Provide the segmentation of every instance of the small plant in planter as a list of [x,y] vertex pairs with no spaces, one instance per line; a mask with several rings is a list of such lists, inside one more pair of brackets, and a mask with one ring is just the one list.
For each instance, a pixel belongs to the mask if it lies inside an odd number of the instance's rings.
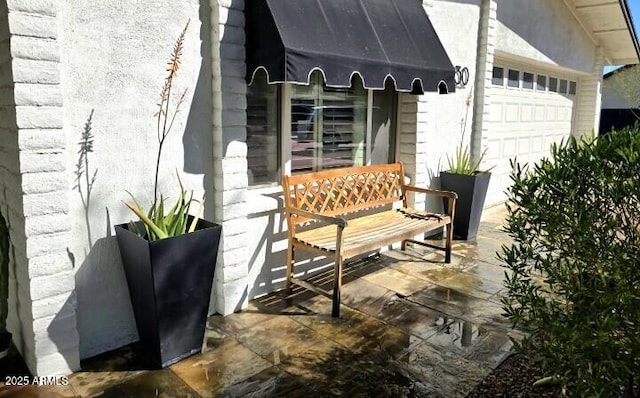
[[[486,151],[481,154],[476,160],[472,160],[468,147],[460,145],[456,150],[455,158],[448,157],[449,170],[440,172],[441,189],[456,192],[458,196],[455,208],[454,231],[454,239],[473,239],[477,234],[483,207],[491,175],[490,170],[480,170],[479,168]],[[447,205],[445,201],[445,212]]]
[[[154,199],[146,212],[131,193],[132,203],[124,203],[138,216],[139,220],[116,226],[116,234],[131,298],[141,346],[151,367],[165,367],[202,350],[207,315],[221,231],[221,227],[200,218],[204,200],[198,201],[193,198],[193,192],[186,192],[178,176],[179,192],[177,202],[167,210],[164,195],[158,196],[158,177],[163,146],[186,95],[186,90],[179,96],[175,106],[171,107],[173,83],[179,68],[184,39],[189,23],[187,23],[177,40],[172,53],[156,114],[158,139],[159,144],[155,172]],[[199,209],[195,215],[190,214],[193,202],[199,202]]]

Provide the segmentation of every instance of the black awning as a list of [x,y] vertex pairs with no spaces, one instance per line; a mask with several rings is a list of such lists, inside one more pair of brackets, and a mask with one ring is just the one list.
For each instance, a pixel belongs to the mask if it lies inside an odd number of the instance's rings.
[[308,84],[311,72],[316,69],[321,69],[328,87],[350,87],[353,74],[360,74],[365,88],[383,90],[387,76],[393,78],[397,90],[406,92],[437,91],[440,83],[444,82],[450,92],[455,89],[454,69],[419,0],[246,0],[247,54],[247,81],[251,82],[256,69],[263,68],[267,71],[269,83],[289,82]]

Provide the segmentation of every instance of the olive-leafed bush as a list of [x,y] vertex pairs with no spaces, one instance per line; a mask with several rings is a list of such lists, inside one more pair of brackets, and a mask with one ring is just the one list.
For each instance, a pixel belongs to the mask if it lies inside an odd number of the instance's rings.
[[508,215],[506,229],[515,242],[499,254],[507,275],[505,283],[508,292],[503,299],[503,309],[514,325],[531,333],[517,348],[536,360],[543,370],[547,381],[559,384],[561,393],[573,396],[637,396],[640,370],[640,131],[636,128],[613,132],[590,141],[571,139],[551,148],[551,155],[534,166],[515,165],[511,176],[513,184],[509,191]]

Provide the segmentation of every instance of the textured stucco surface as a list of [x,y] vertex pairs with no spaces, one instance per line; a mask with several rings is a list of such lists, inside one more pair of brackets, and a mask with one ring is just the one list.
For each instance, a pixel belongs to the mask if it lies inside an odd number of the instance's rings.
[[6,182],[10,196],[4,196],[8,207],[12,234],[12,282],[10,328],[17,333],[15,342],[32,373],[36,375],[49,375],[67,373],[79,369],[79,363],[75,285],[70,261],[65,251],[68,247],[71,233],[66,182],[66,167],[65,160],[66,142],[63,137],[63,100],[60,82],[60,50],[57,3],[48,1],[7,1],[2,4],[3,27],[10,31],[10,41],[6,42],[11,61],[9,74],[13,80],[12,91],[3,91],[2,97],[10,113],[2,116],[9,130],[4,134],[11,148]]
[[595,46],[563,1],[557,0],[510,0],[498,2],[497,13],[498,20],[496,50],[532,60],[588,73],[592,73],[592,67],[595,57]]
[[[447,155],[453,155],[461,141],[466,146],[470,141],[473,122],[473,105],[477,90],[474,83],[476,72],[476,62],[481,0],[463,1],[438,0],[424,2],[426,11],[453,64],[469,68],[469,81],[466,87],[457,87],[455,93],[444,95],[430,93],[417,97],[402,94],[399,139],[399,159],[406,163],[407,173],[417,185],[439,188],[439,172],[448,168]],[[439,199],[427,198],[427,207],[437,210],[441,205]],[[455,25],[450,22],[455,15]],[[417,201],[423,200],[418,196]],[[471,100],[467,106],[467,99]]]
[[[209,20],[208,2],[183,1],[178,5],[170,1],[157,0],[153,1],[66,2],[60,16],[61,32],[61,76],[65,106],[64,131],[68,145],[64,163],[69,170],[63,182],[69,195],[72,230],[69,244],[76,284],[81,357],[87,357],[128,343],[138,338],[126,283],[112,226],[132,220],[132,214],[121,202],[129,199],[125,190],[132,192],[143,205],[153,198],[153,180],[157,147],[156,126],[154,115],[165,75],[165,67],[176,39],[189,19],[190,25],[186,35],[181,65],[174,88],[176,94],[188,89],[187,96],[166,143],[161,162],[160,191],[173,200],[177,197],[176,170],[187,188],[194,189],[196,198],[208,193],[207,217],[212,218],[213,196],[203,175],[211,175],[212,158]],[[91,115],[91,130],[94,136],[93,153],[88,154],[90,173],[97,172],[88,208],[84,207],[79,190],[73,188],[79,145],[83,130]],[[83,176],[79,183],[86,199],[87,186]]]
[[[19,153],[18,134],[15,116],[14,79],[12,70],[10,46],[10,35],[8,23],[8,12],[5,2],[0,2],[0,210],[11,227],[10,234],[13,241],[24,240],[24,229],[19,227],[24,216],[22,209],[21,180],[19,169]],[[13,339],[17,347],[23,348],[22,326],[19,318],[30,315],[27,313],[19,314],[17,304],[19,300],[17,278],[25,283],[24,274],[16,275],[16,265],[13,261],[10,267],[9,294],[9,311],[7,323],[7,327],[14,335]],[[28,283],[21,286],[21,296],[29,301]]]
[[248,245],[248,233],[251,227],[247,219],[251,206],[247,201],[247,187],[248,181],[246,133],[246,101],[245,63],[244,0],[219,0],[219,7],[212,6],[211,20],[212,34],[215,38],[212,42],[212,67],[213,107],[220,112],[214,112],[213,131],[215,144],[213,153],[214,167],[215,208],[216,220],[224,228],[215,276],[215,288],[212,294],[211,303],[217,312],[226,315],[245,307],[248,303],[247,288],[247,264],[249,256]]

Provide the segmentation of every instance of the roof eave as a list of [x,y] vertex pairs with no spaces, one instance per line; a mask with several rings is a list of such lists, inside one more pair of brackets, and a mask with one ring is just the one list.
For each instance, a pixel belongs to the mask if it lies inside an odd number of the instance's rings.
[[635,58],[631,58],[621,59],[615,60],[616,63],[623,64],[635,64],[639,63],[640,59],[640,47],[634,24],[633,19],[628,6],[627,0],[619,0],[620,5],[632,39],[636,54]]

